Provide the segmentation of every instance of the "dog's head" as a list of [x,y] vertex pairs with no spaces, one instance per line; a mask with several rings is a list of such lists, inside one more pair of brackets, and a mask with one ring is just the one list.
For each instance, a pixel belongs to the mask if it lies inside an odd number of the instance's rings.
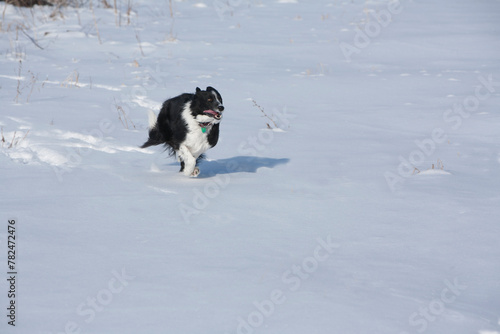
[[192,111],[194,115],[199,122],[209,122],[215,124],[220,122],[222,118],[222,113],[224,109],[222,98],[218,91],[212,87],[208,86],[205,91],[204,91],[197,87],[196,92],[193,99],[192,106]]

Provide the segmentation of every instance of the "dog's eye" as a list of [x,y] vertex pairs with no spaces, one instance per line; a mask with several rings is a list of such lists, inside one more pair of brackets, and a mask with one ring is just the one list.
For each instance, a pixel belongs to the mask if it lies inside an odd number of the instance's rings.
[[214,100],[212,98],[208,98],[208,102],[212,102]]

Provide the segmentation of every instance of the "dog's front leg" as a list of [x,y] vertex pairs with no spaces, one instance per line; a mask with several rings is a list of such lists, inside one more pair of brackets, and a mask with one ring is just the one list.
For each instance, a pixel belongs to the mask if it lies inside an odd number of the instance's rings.
[[178,152],[179,157],[182,162],[184,162],[184,166],[183,173],[187,176],[197,177],[199,175],[200,171],[198,167],[196,167],[196,159],[191,153],[187,146],[183,145],[181,145]]

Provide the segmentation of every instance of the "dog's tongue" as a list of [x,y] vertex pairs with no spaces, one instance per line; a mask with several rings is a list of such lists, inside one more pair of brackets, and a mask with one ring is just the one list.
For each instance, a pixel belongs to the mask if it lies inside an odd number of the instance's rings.
[[204,113],[212,114],[212,115],[216,116],[220,115],[218,113],[212,110],[205,110]]
[[207,113],[213,115],[215,119],[219,120],[221,118],[221,114],[213,110],[205,110],[204,113]]

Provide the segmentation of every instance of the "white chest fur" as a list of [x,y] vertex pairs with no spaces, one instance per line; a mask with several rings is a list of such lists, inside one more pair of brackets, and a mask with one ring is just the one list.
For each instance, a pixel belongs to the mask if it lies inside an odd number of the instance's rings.
[[[190,111],[190,102],[185,107],[182,112],[182,116],[186,122],[188,130],[185,141],[182,143],[190,152],[195,159],[205,152],[211,147],[208,142],[208,138],[207,136],[212,127],[211,125],[208,127],[206,132],[202,132],[202,130],[198,122],[203,122],[207,120],[202,119],[198,120],[194,119]],[[201,116],[204,118],[209,116]]]

